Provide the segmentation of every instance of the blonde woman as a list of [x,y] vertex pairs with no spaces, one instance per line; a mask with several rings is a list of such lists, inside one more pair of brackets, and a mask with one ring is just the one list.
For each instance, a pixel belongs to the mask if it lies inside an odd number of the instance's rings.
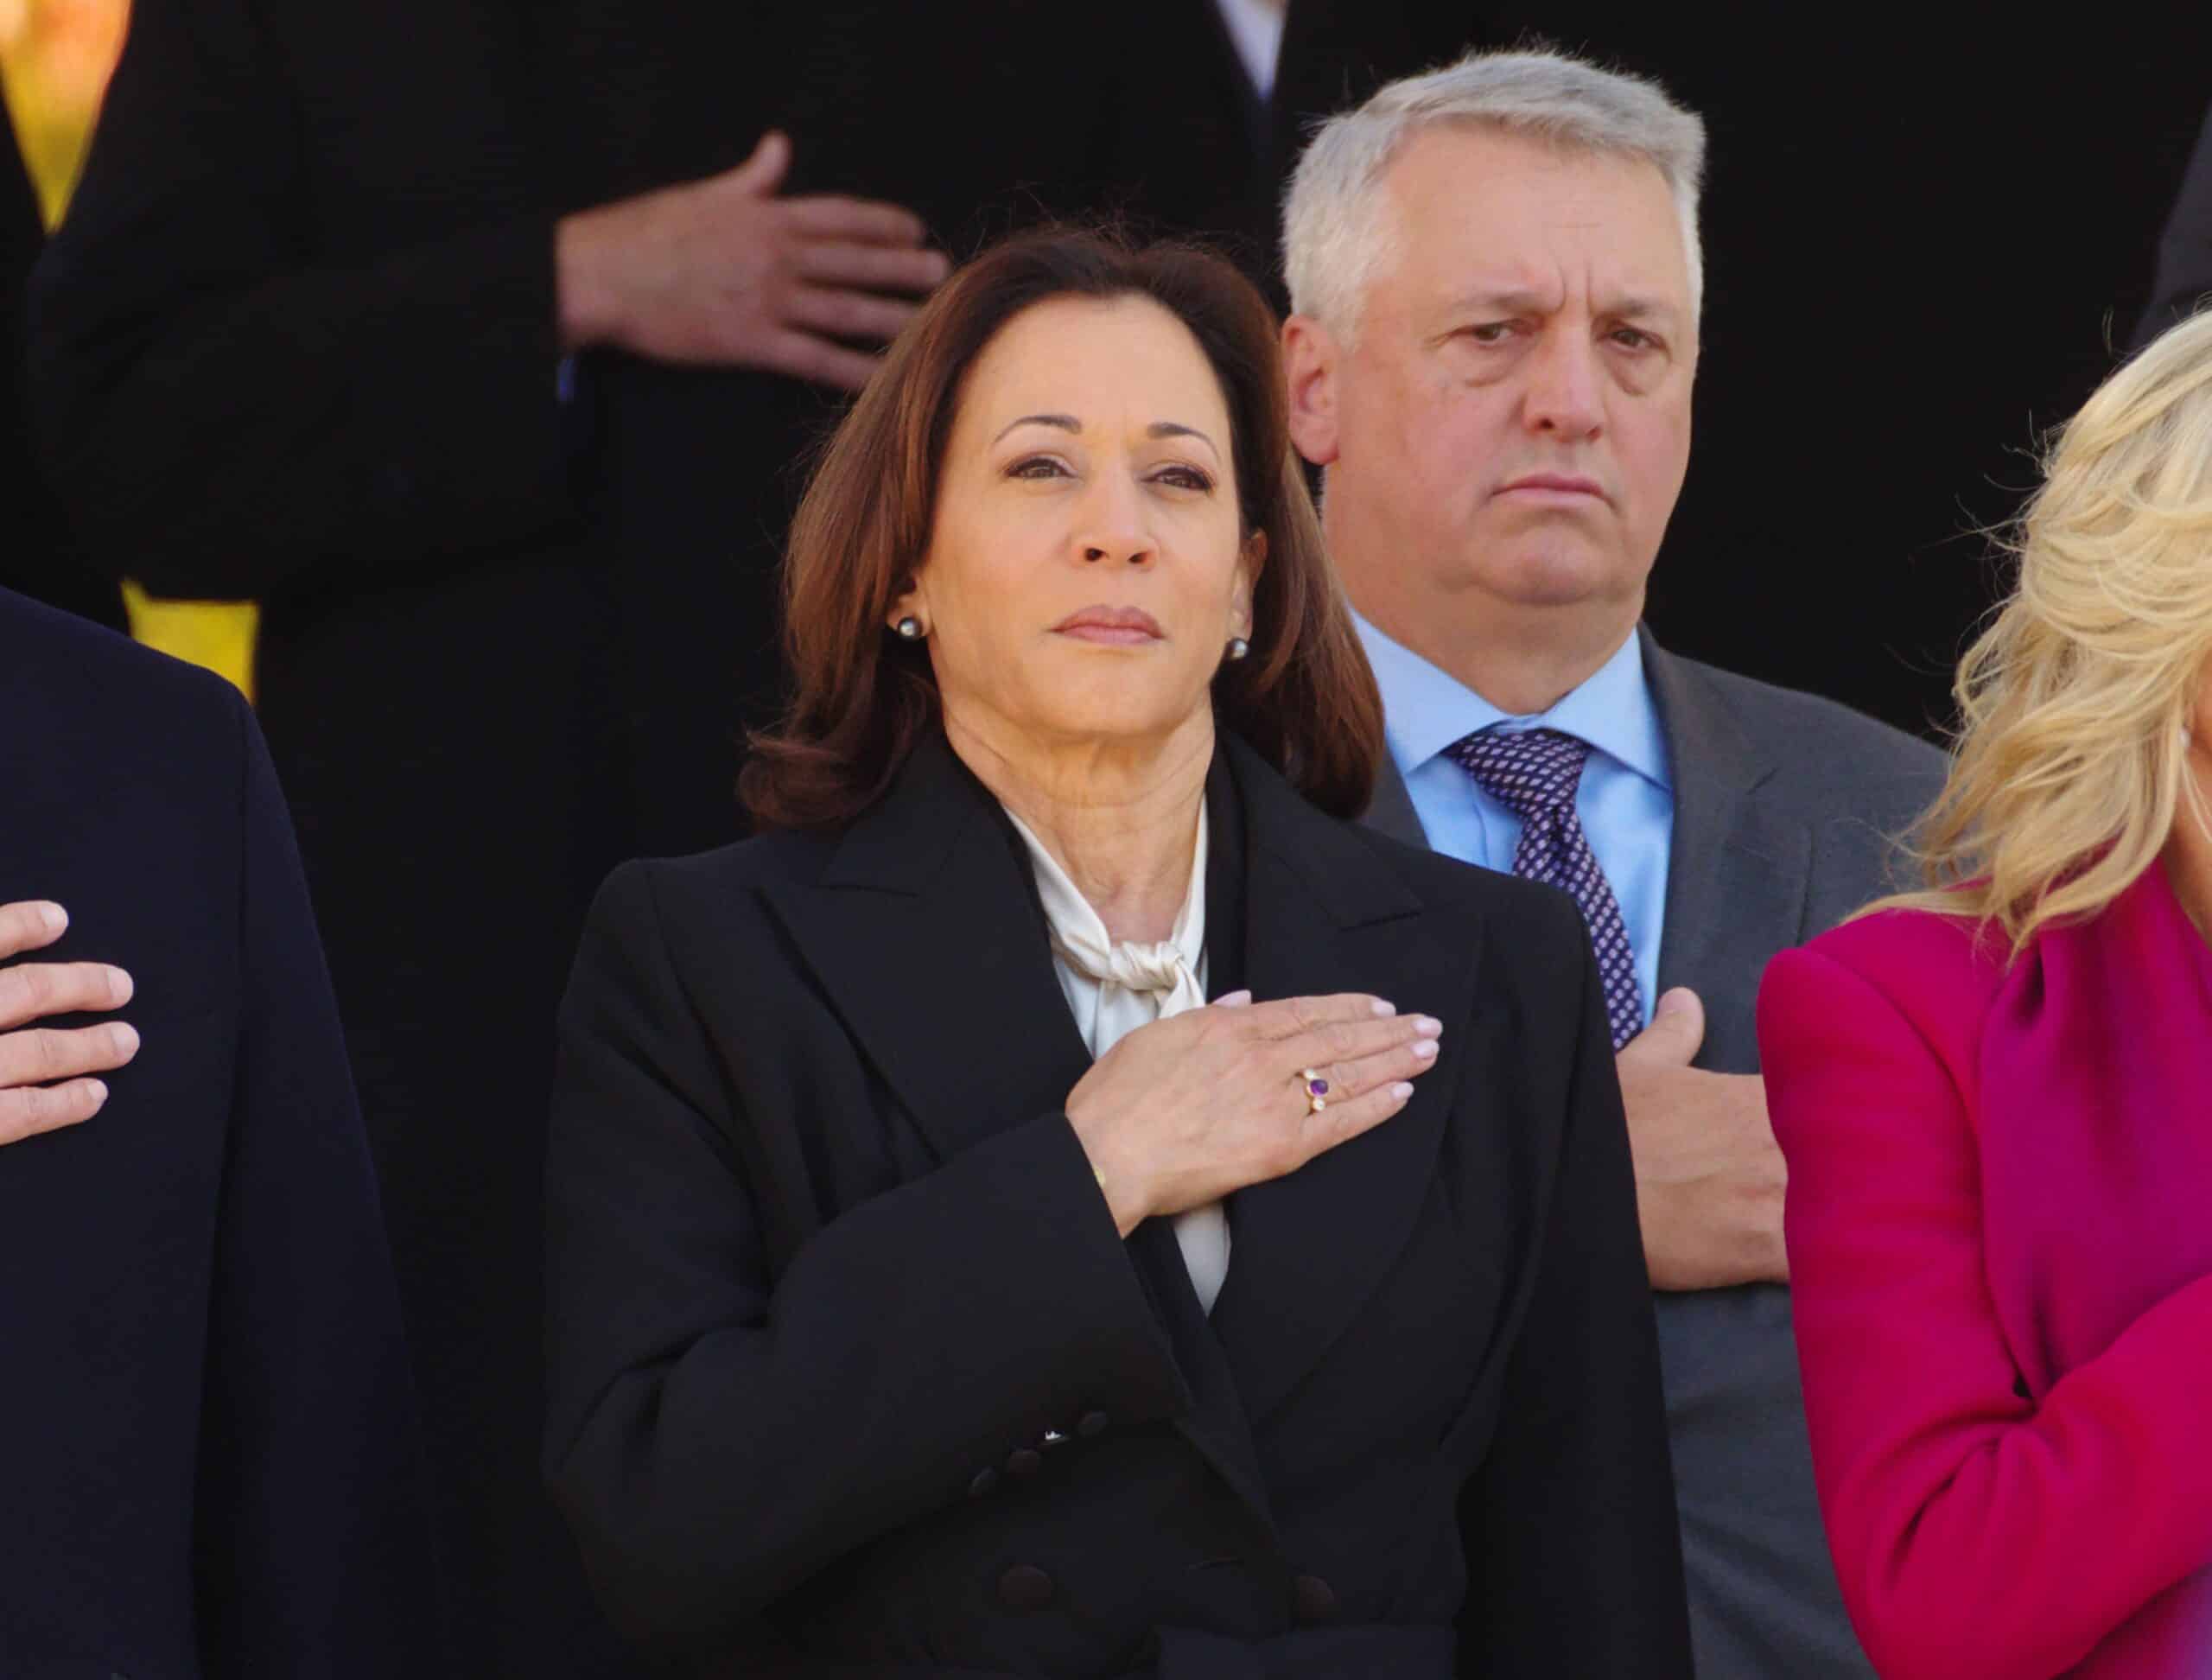
[[1891,1679],[2200,1675],[2212,1653],[2212,312],[2176,326],[2108,380],[2061,435],[2020,531],[2018,590],[1961,669],[1964,728],[1947,788],[1920,834],[1928,886],[1776,960],[1765,977],[1758,1022],[1774,1122],[1790,1169],[1785,1228],[1812,1444],[1823,1512],[1847,1606],[1878,1670]]

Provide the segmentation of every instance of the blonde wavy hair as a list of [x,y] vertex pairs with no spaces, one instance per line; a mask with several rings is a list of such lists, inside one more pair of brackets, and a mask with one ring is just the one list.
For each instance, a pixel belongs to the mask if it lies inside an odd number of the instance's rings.
[[2094,916],[2155,862],[2184,808],[2212,834],[2212,810],[2188,767],[2188,727],[2212,646],[2212,308],[2172,328],[2108,378],[2048,448],[2043,482],[2005,540],[2018,563],[2016,588],[1962,660],[1954,687],[1961,717],[1946,786],[1906,843],[1927,884],[1867,909],[1909,907],[1972,919],[2002,930],[2016,958],[2044,926]]

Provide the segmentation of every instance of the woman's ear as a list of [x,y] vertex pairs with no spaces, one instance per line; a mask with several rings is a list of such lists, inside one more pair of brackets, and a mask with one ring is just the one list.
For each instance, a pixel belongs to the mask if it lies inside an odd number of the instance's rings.
[[918,626],[922,633],[926,633],[929,620],[925,591],[918,576],[910,576],[906,580],[906,587],[892,602],[885,620],[886,627],[898,633],[902,622],[911,619]]
[[1247,539],[1239,557],[1233,583],[1231,603],[1231,634],[1249,640],[1253,625],[1253,601],[1257,582],[1263,570],[1268,551],[1268,538],[1265,530],[1257,530]]

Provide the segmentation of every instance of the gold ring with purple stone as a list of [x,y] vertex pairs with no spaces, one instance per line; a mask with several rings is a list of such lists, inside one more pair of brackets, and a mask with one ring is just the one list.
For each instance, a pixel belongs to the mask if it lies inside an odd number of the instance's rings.
[[1310,1113],[1319,1113],[1327,1107],[1326,1099],[1330,1088],[1328,1081],[1313,1068],[1301,1069],[1297,1077],[1308,1102]]

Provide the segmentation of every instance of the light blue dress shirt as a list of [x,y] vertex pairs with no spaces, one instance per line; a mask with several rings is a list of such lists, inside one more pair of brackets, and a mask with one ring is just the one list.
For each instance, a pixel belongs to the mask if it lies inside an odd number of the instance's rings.
[[1631,949],[1647,1027],[1656,1002],[1674,815],[1670,767],[1663,728],[1646,680],[1639,637],[1632,634],[1599,671],[1542,713],[1521,717],[1506,714],[1450,675],[1354,615],[1384,702],[1388,748],[1433,850],[1509,874],[1523,824],[1443,752],[1465,735],[1494,725],[1510,731],[1548,728],[1578,737],[1592,746],[1577,791],[1577,815],[1619,906]]

